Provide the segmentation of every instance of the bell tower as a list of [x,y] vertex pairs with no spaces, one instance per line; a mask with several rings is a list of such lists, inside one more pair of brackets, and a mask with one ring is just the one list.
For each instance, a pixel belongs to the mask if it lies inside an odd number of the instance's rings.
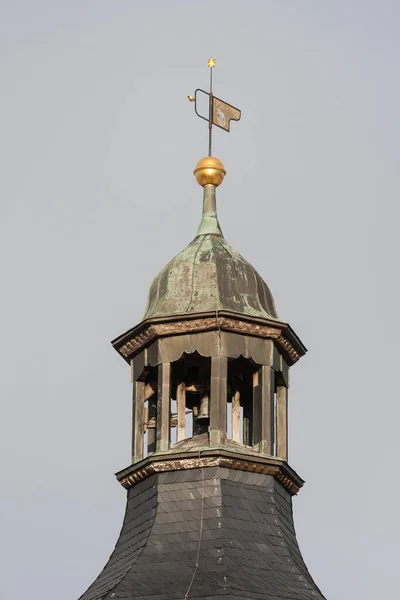
[[216,213],[216,187],[222,183],[226,172],[221,162],[212,156],[199,161],[194,172],[198,182],[203,188],[203,213],[195,240],[162,270],[152,283],[145,314],[141,323],[113,341],[113,346],[130,365],[133,385],[133,413],[132,464],[118,474],[119,481],[127,487],[146,473],[211,464],[229,466],[240,463],[242,469],[275,475],[290,492],[297,492],[303,482],[288,465],[288,404],[289,368],[307,351],[288,324],[278,319],[271,292],[256,270],[225,241]]
[[150,287],[146,310],[141,322],[111,342],[115,349],[129,365],[133,389],[132,412],[132,461],[115,475],[127,492],[127,507],[120,536],[107,564],[80,600],[225,600],[229,599],[254,600],[323,600],[323,596],[308,571],[298,546],[293,522],[292,498],[305,483],[288,462],[288,404],[289,370],[305,354],[306,349],[291,327],[278,317],[270,289],[255,269],[225,240],[217,217],[216,190],[227,174],[221,161],[211,155],[211,127],[213,123],[229,132],[229,121],[240,119],[240,111],[213,96],[210,82],[209,155],[198,162],[193,174],[203,190],[203,208],[201,221],[193,241],[163,268]]

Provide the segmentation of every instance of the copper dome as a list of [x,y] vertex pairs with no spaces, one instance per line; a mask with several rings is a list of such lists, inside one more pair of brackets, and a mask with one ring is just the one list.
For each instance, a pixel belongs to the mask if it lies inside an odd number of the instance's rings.
[[229,311],[253,317],[270,318],[277,318],[273,297],[267,285],[255,269],[234,249],[226,241],[221,234],[200,234],[181,252],[165,266],[153,281],[150,290],[144,319],[165,316],[169,316],[218,311]]

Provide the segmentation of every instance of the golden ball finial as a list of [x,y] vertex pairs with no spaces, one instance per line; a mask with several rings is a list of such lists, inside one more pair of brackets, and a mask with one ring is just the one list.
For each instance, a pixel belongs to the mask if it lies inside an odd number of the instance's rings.
[[219,186],[222,182],[226,174],[226,171],[222,162],[218,159],[214,157],[209,156],[202,159],[198,162],[194,171],[194,174],[199,185],[203,186],[210,185]]

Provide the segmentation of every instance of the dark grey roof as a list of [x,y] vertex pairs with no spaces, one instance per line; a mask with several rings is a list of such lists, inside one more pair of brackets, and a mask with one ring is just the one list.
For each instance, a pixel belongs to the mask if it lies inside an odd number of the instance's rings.
[[[259,474],[212,467],[204,469],[159,473],[135,485],[129,490],[125,520],[115,549],[103,571],[80,600],[182,600],[186,597],[192,599],[215,600],[231,598],[281,600],[322,600],[323,596],[313,581],[304,563],[295,536],[290,495],[273,477]],[[203,528],[199,546],[201,523]],[[203,489],[205,498],[202,504]]]
[[200,234],[160,272],[151,285],[146,311],[143,319],[164,316],[183,315],[193,313],[229,311],[253,317],[277,318],[273,297],[266,283],[254,268],[233,248],[229,245],[221,234]]

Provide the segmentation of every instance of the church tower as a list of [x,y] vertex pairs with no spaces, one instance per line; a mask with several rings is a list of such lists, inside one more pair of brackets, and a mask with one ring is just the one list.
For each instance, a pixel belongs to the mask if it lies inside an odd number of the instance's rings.
[[278,317],[271,292],[259,273],[225,240],[217,218],[216,189],[222,182],[226,173],[223,164],[215,157],[209,156],[199,161],[194,172],[197,182],[203,187],[203,214],[198,230],[192,242],[163,268],[152,283],[143,320],[113,341],[114,348],[129,365],[133,386],[132,463],[117,474],[117,479],[127,491],[127,507],[120,536],[108,563],[80,600],[217,600],[239,598],[243,600],[323,599],[302,558],[296,538],[292,512],[292,498],[304,483],[288,462],[288,404],[289,370],[307,351],[291,327]]

